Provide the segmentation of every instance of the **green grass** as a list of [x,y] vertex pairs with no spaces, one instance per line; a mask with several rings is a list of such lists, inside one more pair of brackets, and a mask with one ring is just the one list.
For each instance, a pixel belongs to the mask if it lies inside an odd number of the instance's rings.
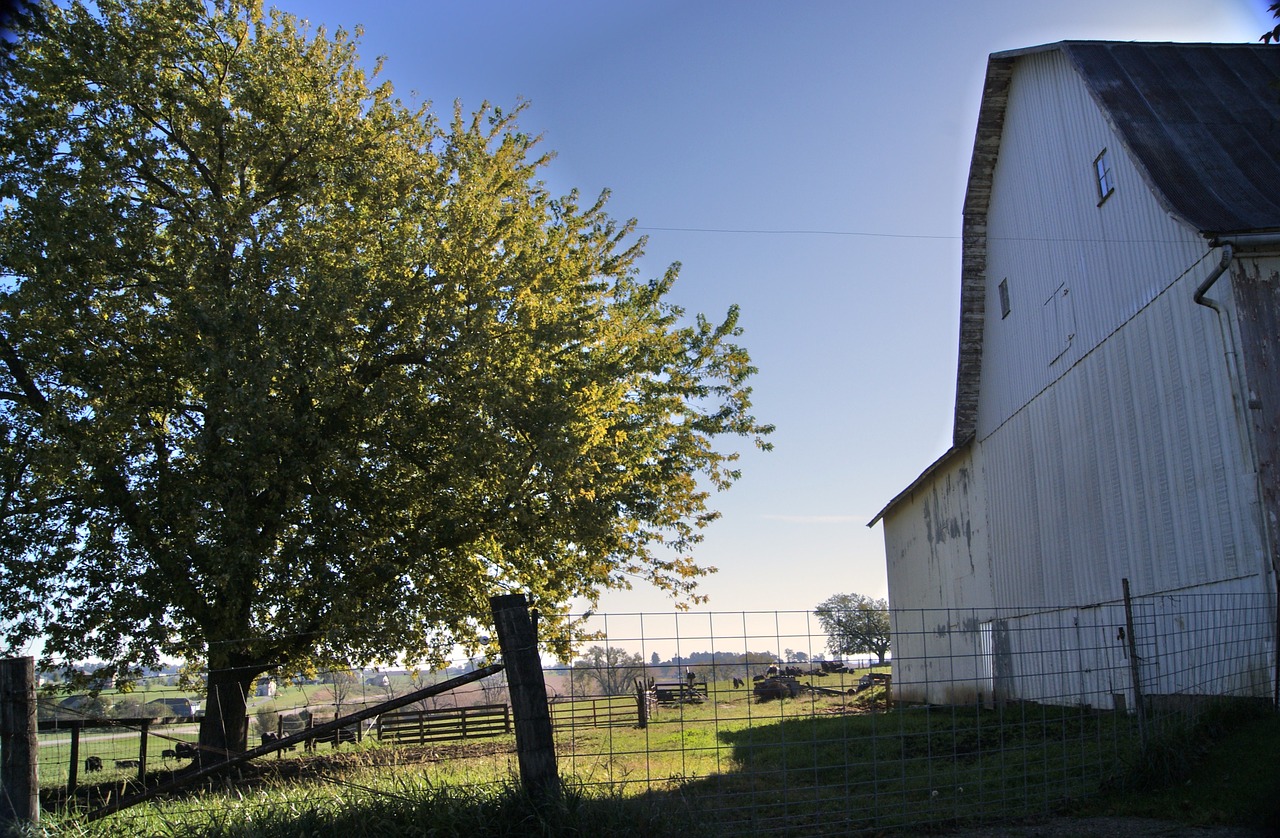
[[[491,740],[495,746],[440,746],[413,753],[372,744],[301,762],[301,779],[261,778],[138,807],[93,824],[55,813],[46,820],[49,835],[343,836],[388,835],[651,835],[830,834],[1028,818],[1064,812],[1176,817],[1188,823],[1269,823],[1277,814],[1273,784],[1280,760],[1280,722],[1274,714],[1209,713],[1196,728],[1166,727],[1151,748],[1141,751],[1133,718],[1072,708],[1015,705],[996,711],[968,708],[885,709],[883,692],[830,696],[807,694],[791,701],[759,703],[725,683],[712,685],[710,701],[657,709],[648,728],[577,729],[560,735],[557,752],[565,790],[554,806],[537,807],[520,792],[510,739]],[[1259,765],[1257,753],[1272,754],[1269,766]]]
[[1117,779],[1117,788],[1085,805],[1094,813],[1172,819],[1193,826],[1231,825],[1273,829],[1280,821],[1280,714],[1266,708],[1238,709],[1208,714],[1196,724],[1173,731],[1151,749],[1153,754],[1131,766],[1128,772]]
[[[137,776],[137,769],[115,769],[115,760],[137,760],[139,756],[141,734],[139,730],[126,728],[88,728],[80,732],[78,756],[78,783],[97,782]],[[65,785],[69,776],[71,735],[66,732],[40,734],[39,777],[41,788],[59,788]],[[193,724],[175,725],[151,726],[148,744],[148,768],[153,769],[168,767],[173,768],[186,763],[162,759],[163,750],[174,748],[174,740],[196,741],[198,728]],[[102,761],[105,770],[99,773],[85,773],[85,759],[90,756],[98,756]]]

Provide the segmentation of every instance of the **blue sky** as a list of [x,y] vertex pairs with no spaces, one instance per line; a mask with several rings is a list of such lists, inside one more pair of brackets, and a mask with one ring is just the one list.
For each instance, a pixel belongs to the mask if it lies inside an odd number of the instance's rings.
[[[444,116],[458,99],[468,111],[485,101],[507,108],[524,99],[531,103],[520,123],[559,155],[545,176],[553,192],[611,190],[610,214],[636,220],[649,241],[642,272],[656,276],[676,260],[684,265],[672,301],[715,317],[735,303],[742,307],[743,339],[760,371],[754,385],[757,417],[777,425],[772,454],[744,452],[742,481],[713,501],[723,513],[694,557],[720,570],[701,585],[713,611],[805,610],[834,593],[887,594],[882,533],[865,523],[949,446],[957,340],[961,207],[987,54],[1060,40],[1254,41],[1273,25],[1263,0],[976,0],[972,2],[629,2],[350,2],[289,0],[278,7],[330,28],[363,25],[362,59],[386,56],[383,74],[408,101],[430,100]],[[671,611],[671,600],[643,587],[604,597],[602,612]]]

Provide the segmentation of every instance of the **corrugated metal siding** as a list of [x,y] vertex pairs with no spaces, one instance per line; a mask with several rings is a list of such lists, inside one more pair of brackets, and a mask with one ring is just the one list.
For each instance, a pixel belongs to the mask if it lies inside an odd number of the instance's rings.
[[[966,300],[986,300],[980,341],[981,373],[963,380],[977,383],[975,436],[900,495],[883,512],[894,618],[894,692],[904,700],[955,702],[1008,698],[1134,707],[1119,596],[1125,578],[1142,601],[1135,632],[1145,689],[1170,694],[1228,690],[1264,696],[1274,652],[1275,586],[1264,550],[1258,484],[1243,426],[1246,408],[1234,399],[1219,315],[1193,302],[1193,292],[1218,261],[1203,239],[1163,210],[1071,65],[1055,50],[1017,57],[991,180],[986,226],[985,271],[985,293],[965,292]],[[1260,438],[1280,439],[1273,387],[1253,412]],[[1099,206],[1092,161],[1107,147],[1117,191]],[[1280,351],[1259,352],[1242,345],[1253,378],[1275,368]],[[1238,303],[1226,289],[1241,276],[1223,277],[1215,294],[1231,319]],[[1213,595],[1251,603],[1235,608],[1188,604],[1188,598]],[[967,519],[978,529],[964,551],[948,535]],[[1259,304],[1259,322],[1270,325],[1280,307],[1270,294]],[[1013,310],[1002,320],[997,285],[1007,277]],[[1257,332],[1278,346],[1264,324]]]
[[[906,609],[894,611],[894,694],[899,701],[958,704],[1022,701],[1081,706],[1104,710],[1138,707],[1134,674],[1145,697],[1223,695],[1271,697],[1274,647],[1269,631],[1275,620],[1275,595],[1258,590],[1256,575],[1200,586],[1195,590],[1133,597],[1131,624],[1122,597],[1091,605],[1042,609]],[[1131,647],[1136,653],[1136,667],[1130,664]]]
[[[1207,247],[1195,232],[1175,223],[1149,192],[1083,84],[1060,53],[1052,52],[1020,58],[1013,80],[988,218],[987,309],[977,433],[981,440],[1141,308],[1175,278],[1205,255]],[[1058,336],[1046,329],[1048,301],[1065,285],[1076,332],[1067,351],[1058,358]],[[1117,189],[1099,208],[1093,160],[1106,147]],[[1002,320],[996,284],[1007,277],[1013,310]]]
[[[1249,501],[1252,476],[1235,434],[1235,418],[1216,316],[1190,299],[1198,282],[1213,266],[1202,240],[1170,219],[1119,151],[1119,144],[1083,85],[1059,52],[1022,57],[1014,77],[989,218],[988,301],[999,301],[994,287],[1005,276],[1016,299],[1008,319],[988,309],[976,445],[983,451],[996,602],[1029,608],[1093,603],[1113,598],[1126,576],[1140,592],[1166,590],[1261,571],[1261,546]],[[1074,299],[1075,337],[1060,358],[1045,331],[1044,303],[1065,283]],[[1099,208],[1091,163],[1103,147],[1111,149],[1117,191]]]
[[[1115,596],[1122,578],[1129,577],[1140,592],[1162,591],[1263,571],[1264,565],[1252,475],[1242,460],[1236,438],[1222,431],[1235,420],[1228,396],[1223,391],[1226,369],[1204,329],[1181,344],[1182,353],[1171,352],[1161,339],[1171,328],[1197,331],[1194,317],[1214,315],[1206,310],[1187,311],[1190,288],[1187,293],[1166,294],[1062,378],[980,444],[990,512],[988,523],[997,603],[1045,607],[1102,601]],[[1220,378],[1203,373],[1221,365]]]

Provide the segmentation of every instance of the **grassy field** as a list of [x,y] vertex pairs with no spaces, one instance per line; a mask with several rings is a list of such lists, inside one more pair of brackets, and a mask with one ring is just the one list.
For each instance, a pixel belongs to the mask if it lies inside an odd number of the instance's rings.
[[[73,814],[49,813],[45,830],[54,835],[344,835],[561,835],[837,834],[909,826],[962,824],[992,817],[1021,818],[1060,811],[1083,799],[1095,800],[1100,788],[1123,788],[1122,772],[1132,770],[1137,737],[1130,718],[1069,708],[1017,706],[998,711],[975,708],[887,708],[880,687],[853,695],[805,693],[794,699],[760,703],[726,681],[711,684],[707,702],[655,708],[648,728],[592,728],[561,731],[556,752],[565,789],[556,804],[536,806],[520,793],[512,737],[477,744],[398,749],[371,742],[313,756],[266,761],[256,772],[171,799],[137,807],[88,825]],[[857,680],[848,676],[815,683],[837,691]]]
[[[1070,813],[1178,817],[1191,824],[1269,824],[1277,814],[1276,794],[1268,782],[1280,772],[1280,756],[1269,771],[1252,771],[1258,752],[1280,754],[1280,721],[1274,713],[1212,712],[1197,726],[1170,726],[1143,752],[1132,717],[1073,708],[1013,704],[998,711],[975,708],[889,708],[883,688],[839,695],[857,676],[813,681],[839,694],[804,693],[792,700],[760,702],[725,681],[710,684],[707,702],[655,707],[648,727],[579,728],[558,733],[557,754],[564,789],[553,803],[528,801],[519,787],[513,736],[440,747],[394,748],[371,741],[313,755],[263,760],[253,768],[167,800],[141,805],[93,823],[75,811],[47,812],[42,830],[48,835],[340,836],[645,835],[839,834],[944,826]],[[136,757],[137,738],[82,743],[81,754],[122,752],[122,758]],[[89,794],[126,794],[131,771],[118,771]]]

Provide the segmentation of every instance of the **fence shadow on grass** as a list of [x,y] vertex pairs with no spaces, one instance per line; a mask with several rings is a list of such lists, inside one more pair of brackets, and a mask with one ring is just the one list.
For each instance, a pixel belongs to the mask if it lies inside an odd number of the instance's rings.
[[735,771],[685,782],[680,791],[703,816],[727,832],[765,833],[802,828],[808,834],[832,834],[928,824],[938,825],[1043,815],[1094,793],[1111,778],[1122,756],[1140,744],[1132,718],[1120,714],[1035,705],[1019,705],[997,710],[974,708],[906,708],[871,714],[821,716],[780,719],[775,723],[719,732],[717,737],[731,752]]

